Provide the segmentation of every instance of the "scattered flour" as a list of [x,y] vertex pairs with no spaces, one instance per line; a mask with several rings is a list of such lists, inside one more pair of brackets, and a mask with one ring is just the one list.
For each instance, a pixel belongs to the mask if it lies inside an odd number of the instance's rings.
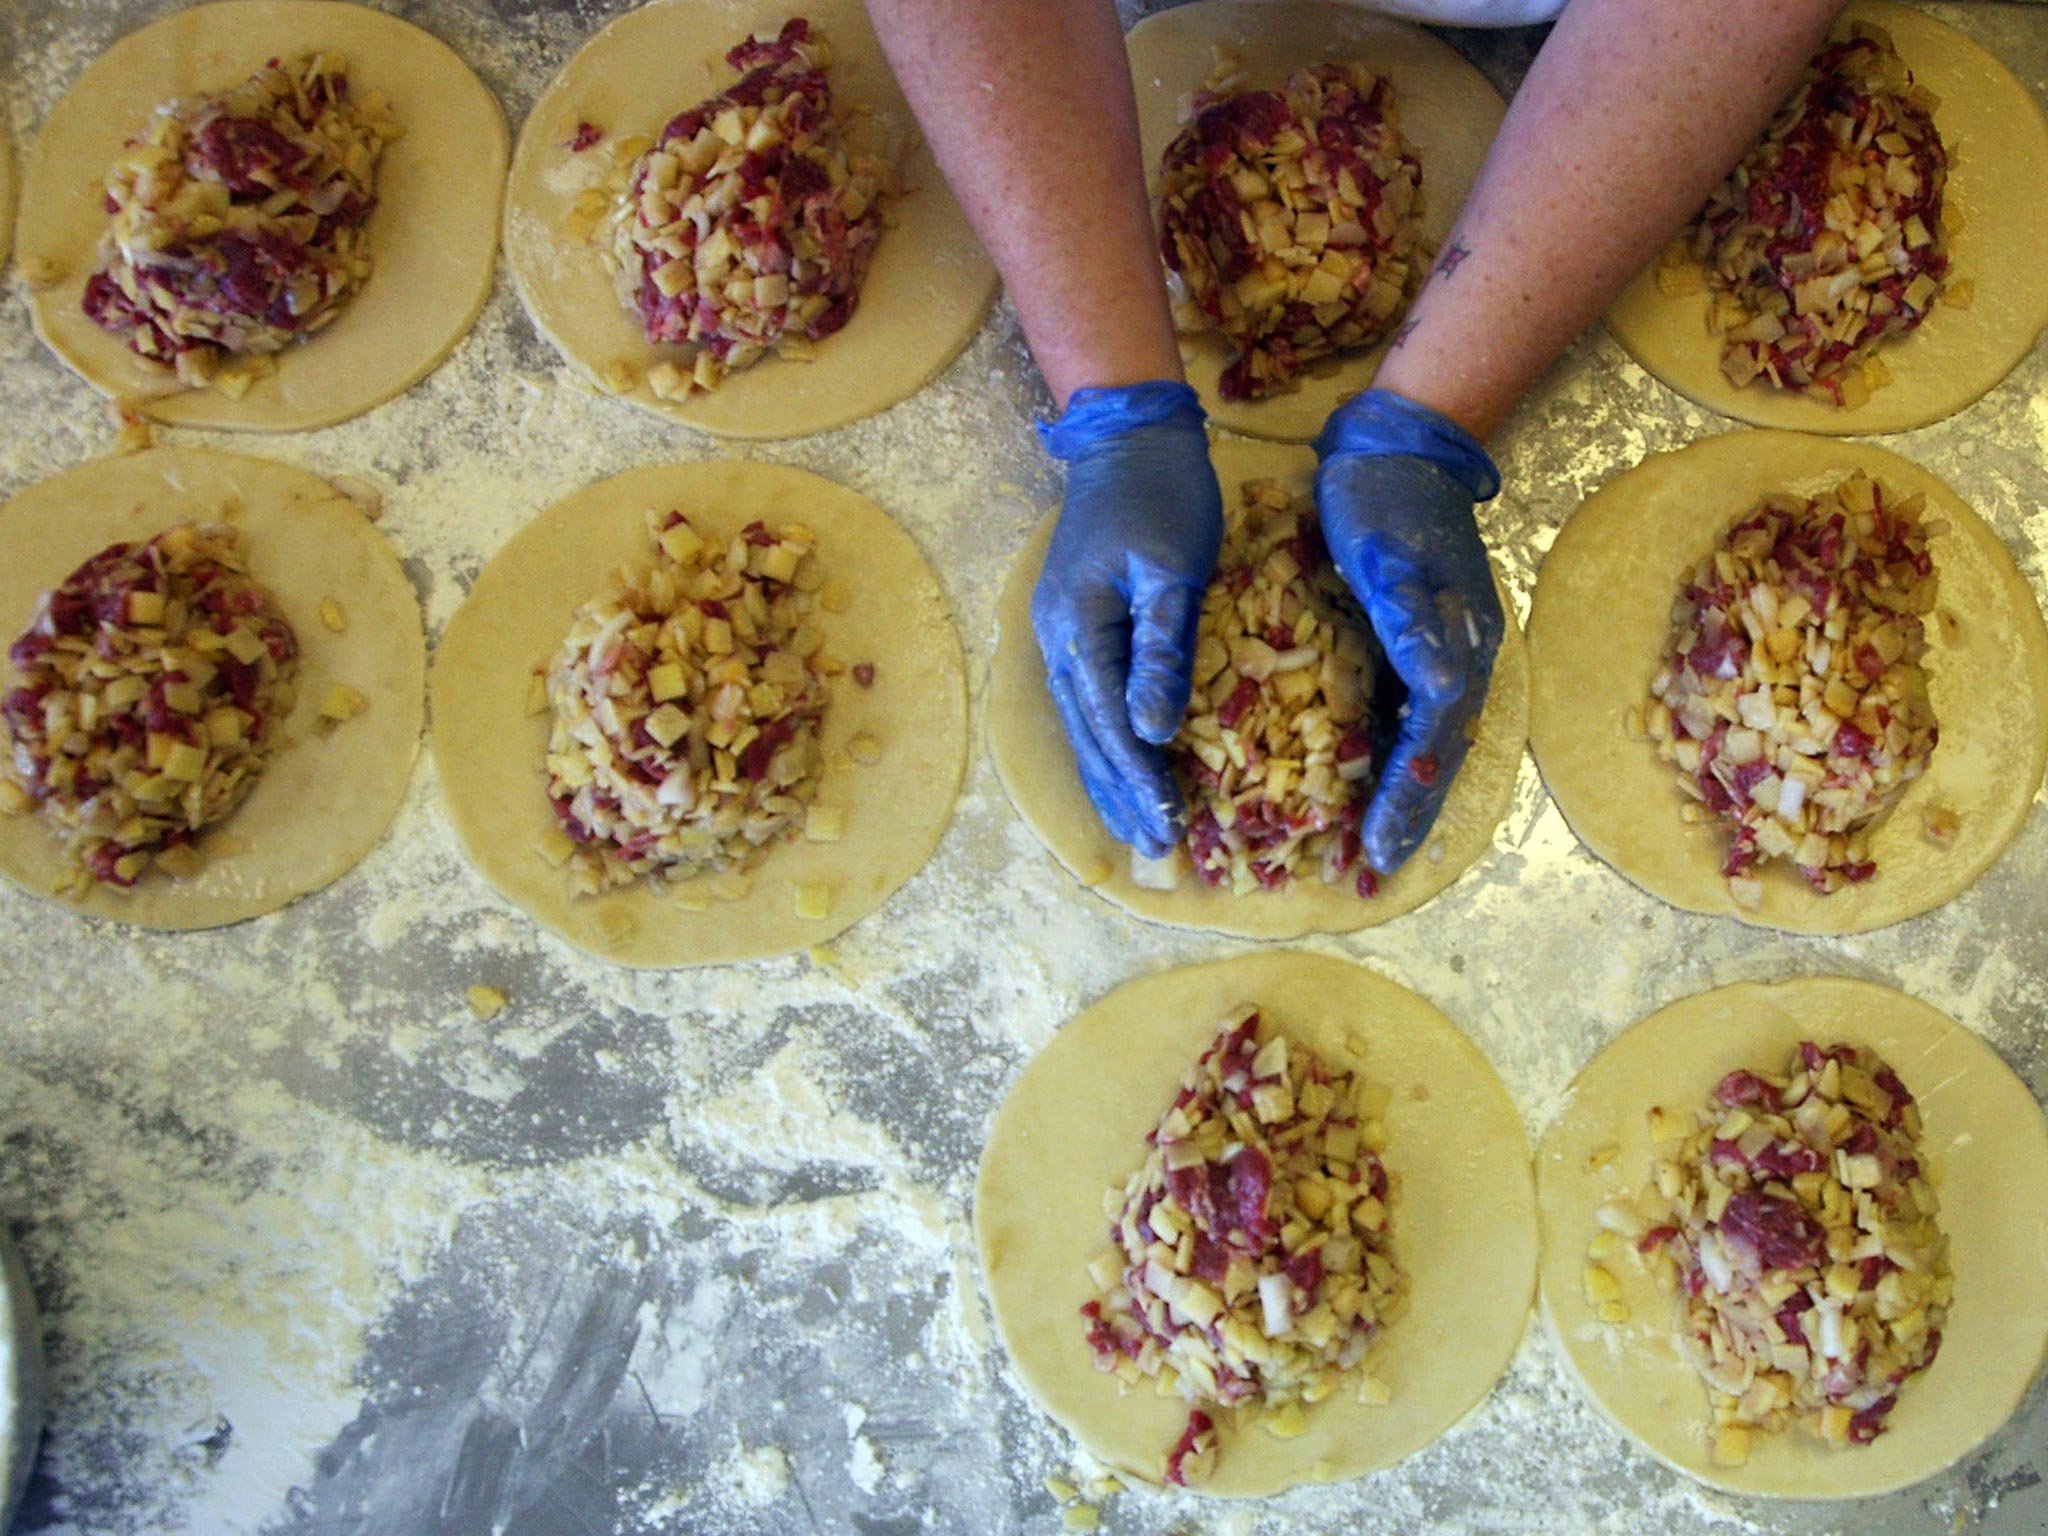
[[852,1451],[847,1464],[848,1475],[858,1488],[871,1496],[877,1492],[885,1470],[883,1462],[872,1441],[862,1434],[852,1437]]
[[[32,1526],[70,1536],[333,1532],[603,1529],[645,1532],[1051,1529],[1059,1518],[1039,1485],[1075,1454],[1011,1379],[979,1294],[968,1211],[986,1119],[1022,1062],[1080,1008],[1131,976],[1241,947],[1139,923],[1078,891],[1017,820],[981,755],[938,856],[879,915],[814,953],[706,974],[616,971],[563,947],[504,906],[460,858],[428,754],[390,834],[354,874],[281,914],[219,933],[161,937],[88,924],[0,891],[0,1207],[16,1231],[45,1313],[54,1401]],[[367,478],[385,494],[383,522],[438,634],[490,552],[552,500],[629,465],[736,453],[815,469],[879,500],[917,537],[956,606],[974,677],[984,676],[1007,559],[1057,492],[1027,425],[1047,405],[1005,309],[933,387],[882,417],[802,443],[720,446],[570,386],[502,283],[474,333],[428,382],[362,420],[293,438],[169,437]],[[1943,911],[1860,941],[1783,940],[1664,909],[1581,851],[1527,764],[1496,853],[1416,919],[1302,947],[1353,958],[1427,995],[1476,1039],[1539,1129],[1585,1057],[1630,1021],[1688,992],[1747,977],[1836,969],[1905,987],[1984,1032],[2040,1087],[2048,1084],[2037,892],[2048,887],[2044,817],[1978,889]],[[1390,1476],[1199,1516],[1216,1536],[1307,1530],[1573,1532],[1915,1529],[1996,1503],[2019,1455],[1855,1512],[1790,1516],[1717,1502],[1629,1451],[1572,1389],[1538,1325],[1497,1393],[1447,1438]],[[1520,612],[1549,539],[1582,495],[1647,454],[1722,428],[1591,337],[1576,348],[1498,442],[1509,490],[1486,518]],[[2048,365],[2040,354],[1975,414],[1902,444],[1976,495],[2014,543],[2048,551]],[[37,428],[0,432],[0,495],[109,449],[111,434],[89,392],[43,354],[15,301],[0,307],[0,419]],[[539,6],[428,0],[402,8],[470,57],[516,117],[575,44],[626,0]],[[118,30],[107,8],[20,1],[0,10],[6,124],[22,144],[67,81]],[[1103,1513],[1128,1536],[1193,1529],[1187,1502],[1134,1490]],[[498,1020],[474,1019],[463,991],[481,980],[516,999]],[[547,1500],[571,1489],[582,1525]]]
[[788,1492],[790,1485],[790,1464],[784,1452],[779,1446],[768,1445],[752,1448],[738,1447],[732,1456],[713,1470],[711,1479],[728,1489],[733,1497],[749,1505],[758,1506],[774,1503]]

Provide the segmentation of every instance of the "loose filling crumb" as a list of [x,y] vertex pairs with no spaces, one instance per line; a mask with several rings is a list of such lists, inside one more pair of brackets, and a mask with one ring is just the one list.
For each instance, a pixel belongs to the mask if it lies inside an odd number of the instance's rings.
[[200,833],[227,816],[245,798],[282,739],[281,724],[293,706],[300,651],[296,635],[269,592],[248,577],[241,531],[223,523],[178,524],[144,544],[111,544],[39,598],[34,620],[8,652],[22,679],[0,704],[12,741],[11,761],[0,783],[0,809],[13,814],[36,810],[57,833],[72,868],[60,890],[133,886],[152,865],[172,876],[190,876],[201,867]]
[[1164,154],[1161,183],[1162,255],[1180,294],[1174,317],[1182,332],[1220,331],[1237,354],[1220,379],[1224,399],[1253,400],[1282,390],[1312,359],[1376,345],[1422,284],[1428,255],[1421,229],[1421,168],[1396,125],[1392,84],[1356,63],[1327,63],[1295,71],[1281,91],[1232,89],[1227,74],[1193,97],[1188,121]]
[[1169,752],[1188,805],[1187,854],[1201,881],[1237,892],[1285,887],[1298,875],[1313,872],[1328,884],[1351,883],[1362,898],[1377,894],[1375,876],[1362,860],[1359,830],[1375,776],[1368,714],[1376,651],[1369,624],[1327,554],[1311,507],[1271,481],[1252,481],[1227,515],[1223,548],[1200,615],[1190,706]]
[[1800,86],[1756,147],[1712,194],[1689,235],[1667,251],[1659,280],[1668,293],[1697,289],[1702,277],[1713,293],[1708,323],[1724,340],[1722,370],[1738,388],[1756,379],[1839,406],[1856,407],[1889,376],[1875,353],[1882,344],[1916,329],[1939,296],[1960,307],[1970,298],[1966,284],[1950,283],[1948,241],[1954,219],[1943,214],[1948,155],[1933,122],[1936,98],[1916,81],[1882,29],[1858,22],[1847,40],[1829,44],[1810,63]]
[[230,91],[175,100],[159,107],[143,134],[129,143],[104,184],[108,223],[82,303],[97,325],[124,338],[137,355],[172,367],[187,385],[216,383],[233,394],[246,390],[253,371],[222,366],[231,359],[261,359],[329,325],[370,274],[372,259],[367,223],[376,206],[375,177],[385,146],[402,134],[380,95],[352,93],[345,60],[331,53],[313,53],[273,62]]
[[1204,1406],[1250,1414],[1276,1436],[1291,1437],[1305,1428],[1304,1409],[1334,1394],[1353,1371],[1360,1401],[1385,1402],[1387,1389],[1360,1369],[1373,1340],[1405,1303],[1405,1278],[1391,1257],[1384,1093],[1352,1073],[1336,1071],[1245,1004],[1229,1014],[1153,1132],[1144,1162],[1122,1189],[1105,1192],[1111,1244],[1089,1266],[1100,1296],[1081,1309],[1096,1364],[1127,1389],[1146,1378],[1193,1404],[1183,1436],[1165,1455],[1164,1480],[1193,1485],[1209,1475],[1217,1454],[1217,1420]]
[[554,714],[546,761],[547,793],[561,823],[548,855],[569,867],[576,890],[591,894],[647,876],[675,882],[701,875],[737,879],[769,845],[802,829],[824,767],[817,734],[830,697],[829,677],[846,668],[823,652],[824,635],[813,619],[813,595],[823,586],[810,531],[792,522],[774,530],[757,520],[728,543],[711,543],[678,511],[653,519],[654,559],[616,572],[611,589],[579,609],[557,654],[536,682],[534,707]]
[[1713,1398],[1715,1460],[1730,1466],[1746,1461],[1755,1432],[1776,1433],[1794,1425],[1836,1446],[1868,1443],[1882,1434],[1903,1384],[1934,1361],[1954,1286],[1919,1143],[1923,1125],[1915,1099],[1888,1064],[1868,1048],[1800,1043],[1778,1074],[1731,1071],[1695,1117],[1653,1108],[1649,1122],[1656,1149],[1654,1181],[1639,1210],[1608,1208],[1588,1273],[1588,1289],[1613,1290],[1612,1271],[1603,1266],[1627,1237],[1677,1302],[1680,1342]]
[[584,208],[573,222],[598,240],[622,300],[653,344],[685,344],[698,349],[690,372],[665,362],[649,372],[649,385],[666,398],[706,390],[769,352],[797,359],[848,323],[884,223],[883,202],[896,188],[890,162],[848,146],[849,114],[838,107],[825,74],[831,58],[825,37],[801,17],[734,47],[726,62],[743,76],[735,86],[669,120],[656,141],[625,139],[616,152],[617,173],[597,218]]
[[1928,694],[1923,617],[1936,606],[1937,580],[1927,542],[1946,526],[1923,521],[1924,496],[1898,497],[1859,472],[1815,498],[1774,495],[1730,528],[1693,571],[1673,611],[1673,637],[1640,723],[1693,801],[1687,819],[1710,816],[1733,831],[1723,870],[1736,901],[1753,910],[1762,900],[1754,870],[1770,859],[1790,860],[1817,892],[1828,893],[1876,873],[1869,842],[1875,824],[1925,770],[1940,734]]

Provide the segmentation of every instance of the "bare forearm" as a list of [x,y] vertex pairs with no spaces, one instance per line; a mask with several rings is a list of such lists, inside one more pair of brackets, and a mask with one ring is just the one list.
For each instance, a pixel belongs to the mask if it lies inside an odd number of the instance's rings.
[[1079,388],[1182,376],[1146,200],[1132,88],[1120,29],[1110,0],[867,0],[882,45],[951,185],[1002,274],[1041,369],[1060,404]]
[[1489,435],[1556,357],[1691,215],[1768,122],[1827,29],[1841,0],[1572,0],[1518,92],[1476,187],[1377,382],[1449,415],[1480,438]]

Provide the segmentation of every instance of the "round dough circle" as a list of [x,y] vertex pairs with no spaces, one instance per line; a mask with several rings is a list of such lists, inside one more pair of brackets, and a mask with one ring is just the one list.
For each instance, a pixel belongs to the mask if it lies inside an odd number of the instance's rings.
[[[1574,1080],[1562,1112],[1542,1137],[1536,1161],[1543,1232],[1542,1291],[1545,1314],[1576,1376],[1600,1408],[1631,1438],[1679,1472],[1735,1493],[1826,1500],[1880,1494],[1917,1482],[1967,1455],[2012,1415],[2048,1352],[2048,1226],[2038,1196],[2048,1181],[2048,1125],[2029,1090],[1986,1044],[1929,1006],[1888,988],[1838,977],[1812,977],[1770,985],[1739,983],[1685,999],[1646,1018],[1605,1046]],[[1627,1261],[1612,1266],[1632,1318],[1623,1325],[1600,1324],[1584,1295],[1582,1276],[1599,1206],[1645,1187],[1654,1158],[1645,1115],[1654,1103],[1681,1112],[1703,1105],[1720,1077],[1739,1067],[1775,1070],[1801,1039],[1854,1041],[1882,1054],[1917,1097],[1924,1119],[1923,1140],[1937,1179],[1956,1292],[1938,1357],[1903,1389],[1886,1433],[1868,1447],[1835,1450],[1799,1432],[1758,1436],[1745,1467],[1718,1467],[1710,1456],[1708,1394],[1671,1337],[1672,1304],[1642,1266]],[[1592,1170],[1592,1156],[1618,1146],[1619,1153]]]
[[[938,581],[907,533],[868,499],[808,472],[763,463],[724,461],[634,469],[576,492],[539,515],[486,565],[439,646],[433,681],[433,741],[450,817],[472,862],[497,891],[548,929],[599,957],[636,968],[715,964],[779,955],[826,941],[875,909],[925,864],[949,821],[966,765],[966,687],[962,649]],[[817,557],[850,594],[845,612],[815,617],[834,656],[876,664],[874,686],[837,685],[819,733],[827,765],[817,800],[846,810],[842,841],[778,843],[753,867],[750,893],[694,913],[644,880],[597,896],[581,897],[539,851],[540,838],[557,823],[544,792],[543,762],[551,715],[526,711],[530,677],[554,655],[576,609],[603,589],[613,569],[651,557],[647,514],[683,510],[699,529],[729,539],[753,519],[800,522],[818,534]],[[818,921],[794,915],[799,885],[826,885],[834,893],[830,917]],[[863,733],[881,743],[880,762],[862,767],[846,759],[846,744]]]
[[36,1461],[45,1419],[47,1384],[39,1317],[25,1271],[13,1243],[0,1232],[0,1529],[9,1529]]
[[1214,1477],[1199,1491],[1225,1497],[1263,1496],[1304,1481],[1348,1479],[1390,1466],[1435,1441],[1487,1394],[1519,1344],[1530,1307],[1536,1264],[1534,1192],[1522,1119],[1500,1079],[1470,1040],[1423,998],[1352,963],[1296,952],[1274,951],[1172,970],[1127,984],[1071,1020],[1023,1071],[995,1117],[977,1177],[974,1218],[982,1272],[1005,1348],[1029,1392],[1098,1459],[1149,1482],[1161,1477],[1164,1454],[1184,1429],[1189,1404],[1143,1385],[1127,1395],[1095,1368],[1078,1311],[1095,1293],[1086,1267],[1106,1242],[1103,1192],[1121,1186],[1143,1156],[1145,1140],[1230,1007],[1248,1001],[1340,1069],[1358,1070],[1389,1091],[1387,1167],[1398,1181],[1393,1207],[1394,1257],[1410,1279],[1409,1304],[1366,1357],[1371,1372],[1392,1389],[1388,1405],[1365,1406],[1343,1389],[1310,1412],[1306,1433],[1290,1441],[1226,1428]]
[[[1215,46],[1235,50],[1251,88],[1278,89],[1294,69],[1330,60],[1358,61],[1393,81],[1398,123],[1422,166],[1425,234],[1437,246],[1446,238],[1472,187],[1506,110],[1501,97],[1485,76],[1447,44],[1410,23],[1390,19],[1360,5],[1320,0],[1198,0],[1148,16],[1129,32],[1128,47],[1137,95],[1143,159],[1156,217],[1158,172],[1163,153],[1181,128],[1181,107],[1216,70]],[[1385,345],[1310,365],[1292,389],[1259,401],[1225,401],[1217,388],[1231,350],[1215,332],[1180,338],[1188,376],[1214,422],[1233,431],[1292,442],[1312,441],[1335,406],[1371,385]]]
[[[451,49],[420,28],[365,7],[326,0],[215,0],[174,13],[121,39],[85,69],[47,119],[26,162],[19,234],[22,257],[54,261],[62,275],[51,287],[27,290],[36,331],[57,356],[104,395],[135,403],[147,416],[181,426],[262,431],[303,431],[349,419],[405,391],[435,368],[467,333],[491,290],[508,137],[495,98]],[[105,222],[100,195],[109,166],[155,108],[169,99],[232,87],[272,58],[323,46],[343,53],[356,88],[384,92],[405,132],[383,155],[370,227],[374,265],[370,279],[326,330],[277,354],[277,371],[255,381],[240,401],[213,389],[185,390],[84,315],[80,302]]]
[[[746,36],[782,25],[792,8],[775,0],[658,0],[623,15],[592,38],[541,96],[522,130],[514,158],[505,216],[505,248],[516,287],[534,321],[578,374],[599,387],[602,369],[623,361],[636,380],[623,399],[713,435],[737,439],[787,438],[831,430],[887,408],[914,394],[952,362],[979,328],[994,297],[998,278],[923,141],[913,136],[900,168],[906,195],[892,205],[897,223],[883,233],[849,324],[819,344],[814,360],[795,362],[770,356],[688,400],[663,401],[645,384],[647,369],[666,358],[688,368],[694,348],[652,344],[620,303],[595,246],[571,244],[560,231],[579,193],[603,183],[611,168],[610,145],[622,136],[657,133],[671,116],[734,82],[722,55]],[[870,110],[879,129],[909,134],[915,123],[858,0],[818,0],[798,8],[832,44],[829,78],[840,102]],[[601,127],[607,137],[580,155],[567,146],[581,121]]]
[[1870,21],[1887,29],[1916,78],[1941,98],[1934,118],[1945,143],[1956,155],[1946,201],[1963,219],[1951,242],[1954,274],[1975,284],[1969,309],[1938,302],[1923,325],[1877,352],[1893,378],[1860,407],[1847,410],[1767,386],[1735,387],[1720,370],[1720,341],[1707,328],[1708,292],[1673,297],[1658,290],[1655,260],[1626,289],[1606,316],[1612,335],[1638,363],[1665,384],[1710,410],[1759,425],[1833,434],[1889,433],[1925,426],[1960,411],[1996,386],[2029,351],[2048,320],[2048,266],[2039,257],[2048,246],[2048,125],[2027,87],[1989,53],[1930,14],[1885,0],[1853,0],[1836,24],[1837,37],[1855,20]]
[[[1206,886],[1188,871],[1170,892],[1141,887],[1131,877],[1130,850],[1111,835],[1089,801],[1050,694],[1030,618],[1030,601],[1055,519],[1047,518],[1028,540],[999,597],[998,638],[988,689],[988,746],[1000,779],[1022,818],[1060,863],[1099,894],[1148,921],[1266,940],[1355,931],[1407,913],[1450,885],[1488,849],[1510,806],[1528,728],[1529,661],[1505,593],[1501,597],[1508,621],[1476,739],[1427,842],[1399,871],[1381,878],[1378,896],[1363,901],[1347,886],[1327,886],[1317,879],[1298,879],[1282,890],[1239,895]],[[1247,479],[1277,478],[1299,496],[1308,497],[1316,459],[1306,448],[1226,437],[1216,440],[1212,456],[1228,497]]]
[[[154,929],[181,930],[225,925],[276,910],[344,875],[373,848],[405,796],[423,724],[425,649],[417,600],[391,549],[355,503],[309,472],[271,461],[199,449],[163,448],[95,461],[29,488],[0,508],[0,632],[10,644],[31,622],[37,598],[97,551],[116,541],[140,542],[181,521],[230,520],[247,533],[250,575],[273,592],[302,646],[297,703],[284,728],[291,743],[271,758],[254,790],[218,828],[245,849],[211,861],[192,879],[172,881],[152,873],[127,893],[97,885],[64,906]],[[54,839],[38,816],[0,817],[0,874],[39,897],[67,866]],[[337,683],[359,688],[371,700],[365,713],[323,736],[315,729],[321,699]],[[332,634],[318,615],[326,597],[341,603],[348,627]],[[0,692],[18,681],[11,665],[0,664]]]
[[[1844,934],[1879,928],[1929,910],[1966,890],[2001,854],[2021,828],[2048,765],[2048,633],[2032,590],[1997,536],[1944,482],[1907,460],[1871,445],[1778,432],[1736,431],[1647,459],[1589,497],[1560,532],[1539,573],[1528,634],[1535,682],[1531,703],[1531,744],[1549,790],[1580,840],[1629,879],[1674,906],[1795,933]],[[1627,710],[1644,703],[1669,641],[1670,609],[1691,566],[1769,491],[1814,495],[1858,469],[1895,491],[1926,493],[1930,517],[1949,524],[1930,544],[1940,583],[1938,612],[1928,625],[1930,692],[1942,735],[1928,767],[1872,835],[1876,877],[1823,897],[1780,861],[1762,867],[1763,905],[1754,912],[1736,906],[1720,873],[1727,838],[1717,824],[1684,825],[1674,769],[1626,729]],[[1957,811],[1962,826],[1953,846],[1943,851],[1924,835],[1924,814],[1937,806]]]

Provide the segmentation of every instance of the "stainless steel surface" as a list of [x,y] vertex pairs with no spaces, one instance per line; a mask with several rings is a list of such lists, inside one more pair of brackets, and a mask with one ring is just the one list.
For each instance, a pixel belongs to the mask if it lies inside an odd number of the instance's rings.
[[[0,890],[0,1199],[43,1303],[51,1363],[51,1438],[19,1529],[97,1532],[483,1533],[1056,1531],[1046,1475],[1074,1476],[1072,1446],[1019,1393],[988,1330],[974,1278],[968,1203],[985,1121],[1029,1052],[1077,1009],[1131,975],[1238,947],[1141,925],[1075,891],[1018,825],[978,751],[957,820],[929,869],[829,952],[713,973],[634,977],[579,959],[501,905],[459,858],[428,759],[388,840],[356,874],[282,914],[219,933],[163,938],[87,922]],[[2007,858],[1958,902],[1893,930],[1850,940],[1789,939],[1670,911],[1579,851],[1528,763],[1493,855],[1423,912],[1317,950],[1353,956],[1433,999],[1479,1041],[1539,1129],[1565,1082],[1603,1040],[1666,1001],[1732,980],[1837,970],[1904,987],[1981,1032],[2048,1098],[2048,816],[2039,807]],[[1496,1394],[1438,1445],[1388,1474],[1242,1509],[1134,1491],[1102,1507],[1111,1532],[2038,1532],[2048,1528],[2048,1388],[1966,1464],[1903,1495],[1849,1506],[1774,1506],[1700,1492],[1633,1449],[1583,1402],[1537,1323]],[[575,486],[629,465],[722,450],[570,388],[502,283],[475,334],[443,373],[360,423],[270,440],[174,435],[373,480],[389,493],[385,522],[438,628],[481,563],[523,520]],[[917,400],[844,432],[751,451],[843,479],[899,515],[942,573],[979,675],[991,650],[995,589],[1024,531],[1057,494],[1028,428],[1046,402],[1003,309],[955,366]],[[1596,332],[1562,360],[1497,442],[1508,484],[1486,527],[1523,609],[1544,550],[1581,495],[1648,453],[1730,428],[1655,384]],[[1986,400],[1943,425],[1886,440],[1955,484],[2048,592],[2048,346]],[[426,0],[395,6],[475,62],[513,119],[619,1]],[[14,294],[0,310],[0,491],[9,492],[110,446],[95,400],[40,350]],[[18,146],[87,58],[164,5],[15,0],[0,13],[0,87]],[[1991,47],[2048,99],[2048,13],[2014,5],[1931,7]],[[1533,35],[1455,37],[1504,86],[1527,66]],[[513,1010],[485,1025],[462,1006],[472,980],[505,987]]]

